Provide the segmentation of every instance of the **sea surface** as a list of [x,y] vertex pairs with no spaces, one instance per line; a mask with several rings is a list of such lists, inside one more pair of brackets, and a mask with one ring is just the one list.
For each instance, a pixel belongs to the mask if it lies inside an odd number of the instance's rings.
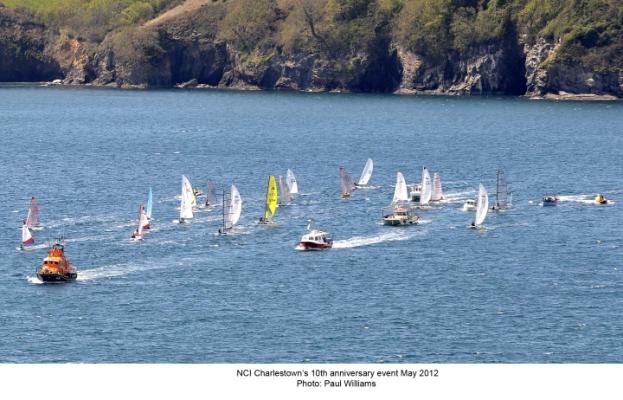
[[[407,97],[387,95],[325,94],[181,90],[141,91],[6,85],[0,87],[0,176],[0,240],[3,258],[0,264],[0,363],[80,362],[97,363],[335,362],[448,363],[623,363],[623,103],[530,101],[520,98]],[[381,209],[391,202],[396,173],[401,170],[409,183],[419,182],[423,165],[441,174],[446,201],[419,212],[423,224],[395,229],[381,225]],[[210,178],[220,192],[234,181],[243,199],[242,219],[231,235],[217,236],[223,209],[198,209],[192,224],[177,225],[182,173],[204,191]],[[489,214],[482,230],[468,229],[474,214],[460,210],[464,200],[475,197],[479,182],[493,195],[497,169],[504,169],[514,198],[511,210]],[[79,271],[77,283],[40,284],[34,274],[46,253],[46,242],[61,234],[65,236],[66,254]],[[301,192],[291,206],[278,208],[274,226],[259,226],[268,175],[284,175],[289,167],[295,172]],[[323,252],[301,252],[294,250],[310,219],[335,237],[334,249]],[[19,252],[21,220],[25,218],[31,195],[38,198],[44,230],[35,232],[35,249]],[[349,200],[340,200],[339,165],[357,179],[368,157],[375,163],[370,189],[356,191]],[[142,243],[128,240],[137,223],[137,210],[151,186],[155,195],[152,228]],[[541,207],[545,193],[562,196],[558,207]],[[601,207],[590,200],[600,191],[615,202]]]

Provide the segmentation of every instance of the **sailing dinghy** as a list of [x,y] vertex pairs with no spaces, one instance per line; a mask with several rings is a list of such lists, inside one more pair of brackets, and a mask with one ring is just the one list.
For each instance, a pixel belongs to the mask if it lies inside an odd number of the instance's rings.
[[286,181],[289,191],[291,195],[295,195],[299,193],[298,184],[295,176],[292,170],[288,168],[286,175]]
[[34,230],[42,230],[43,228],[39,222],[39,209],[37,200],[33,195],[31,198],[31,203],[28,212],[26,220],[26,225],[29,229]]
[[289,188],[286,182],[281,175],[280,177],[279,175],[279,192],[278,201],[279,206],[287,206],[291,204],[292,200],[292,196],[290,192]]
[[343,166],[340,166],[340,176],[341,192],[340,194],[342,198],[349,198],[353,190],[353,185],[351,177]]
[[358,181],[354,183],[355,186],[360,187],[366,187],[372,175],[373,169],[373,161],[372,159],[368,159],[366,163]]
[[185,223],[189,220],[193,219],[193,201],[195,198],[189,183],[188,179],[184,176],[182,176],[182,192],[180,208],[180,216],[178,220],[179,223]]
[[438,173],[434,173],[433,178],[432,192],[430,201],[433,202],[438,202],[443,200],[444,199],[441,181],[440,175]]
[[491,210],[496,211],[504,210],[510,207],[510,195],[504,172],[503,170],[498,170],[496,180],[496,201]]
[[269,176],[266,196],[265,205],[264,215],[260,218],[259,223],[267,224],[268,223],[272,223],[275,212],[276,212],[278,200],[278,193],[276,180],[275,176]]
[[218,233],[222,235],[226,234],[230,230],[237,224],[240,218],[242,207],[242,200],[239,192],[236,186],[233,183],[229,192],[223,192],[223,224]]
[[[148,199],[145,211],[148,221],[151,220],[152,216],[153,200],[153,194],[151,186],[149,189],[148,195]],[[148,224],[146,229],[149,229],[149,224]]]
[[431,178],[427,167],[423,167],[421,187],[420,206],[424,206],[428,205],[431,199],[432,195],[432,191]]
[[186,194],[190,203],[190,207],[194,208],[195,206],[196,208],[196,191],[193,189],[191,184],[188,178],[184,175],[182,177],[182,197]]
[[474,220],[471,225],[471,228],[476,228],[481,227],[487,215],[488,210],[489,206],[488,195],[486,190],[482,184],[480,184],[479,189],[476,208],[476,212]]
[[22,238],[20,248],[22,250],[29,248],[27,247],[34,244],[34,239],[27,224],[27,221],[23,221],[22,228]]
[[147,224],[148,226],[148,222],[145,210],[143,204],[140,204],[139,209],[138,226],[131,236],[131,240],[137,241],[142,240],[144,236],[144,228]]

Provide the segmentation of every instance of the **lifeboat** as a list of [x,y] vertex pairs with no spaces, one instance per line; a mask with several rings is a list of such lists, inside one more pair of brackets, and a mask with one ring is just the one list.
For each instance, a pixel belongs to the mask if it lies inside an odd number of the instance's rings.
[[77,280],[77,270],[73,267],[65,256],[64,251],[64,245],[59,239],[48,251],[47,257],[44,258],[43,262],[36,275],[43,282],[53,282],[58,283]]

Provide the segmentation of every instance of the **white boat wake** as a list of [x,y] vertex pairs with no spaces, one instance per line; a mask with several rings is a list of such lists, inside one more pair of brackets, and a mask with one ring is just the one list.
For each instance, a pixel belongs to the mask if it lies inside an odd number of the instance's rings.
[[28,282],[28,283],[33,284],[43,284],[43,281],[39,280],[37,276],[35,275],[33,276],[27,276],[26,278]]
[[102,279],[118,277],[142,271],[165,268],[162,266],[152,266],[132,264],[114,264],[112,265],[105,266],[89,269],[78,269],[78,274],[77,281],[89,281],[98,279]]
[[342,249],[353,248],[372,245],[385,242],[396,241],[402,241],[407,240],[415,236],[416,232],[411,230],[410,232],[406,229],[398,228],[391,232],[384,233],[374,236],[358,236],[343,240],[336,240],[333,245],[333,249]]
[[458,192],[446,192],[443,194],[444,198],[439,203],[454,203],[463,202],[468,199],[472,199],[476,197],[476,191],[472,189],[473,190],[469,190]]
[[[596,205],[600,205],[594,201],[595,195],[593,194],[581,194],[579,195],[562,195],[558,196],[560,202],[573,202],[587,204]],[[612,205],[616,203],[612,200],[608,199],[607,205]]]

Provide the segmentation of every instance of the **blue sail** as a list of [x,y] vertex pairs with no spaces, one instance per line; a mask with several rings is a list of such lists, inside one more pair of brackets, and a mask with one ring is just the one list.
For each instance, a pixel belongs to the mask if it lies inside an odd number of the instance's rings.
[[153,196],[151,187],[150,187],[148,195],[148,199],[146,209],[146,214],[148,219],[151,219],[152,214]]

